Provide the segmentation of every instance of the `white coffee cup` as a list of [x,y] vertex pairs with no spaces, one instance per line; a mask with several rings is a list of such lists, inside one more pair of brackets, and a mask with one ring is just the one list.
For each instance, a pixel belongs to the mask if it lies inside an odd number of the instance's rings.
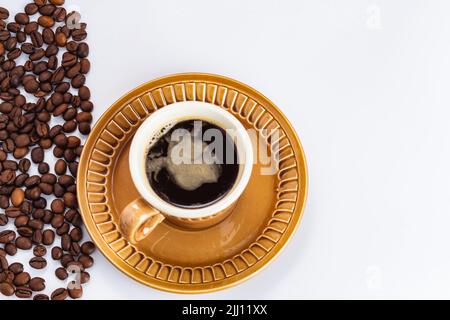
[[[230,113],[219,107],[208,103],[192,101],[188,102],[181,102],[170,105],[156,111],[145,120],[137,131],[132,141],[129,156],[129,163],[132,180],[141,197],[128,204],[122,212],[120,218],[120,228],[125,237],[132,243],[137,243],[149,235],[154,228],[165,219],[181,227],[194,229],[205,228],[216,224],[226,218],[231,212],[247,185],[251,175],[253,166],[253,151],[251,139],[241,122]],[[239,170],[235,183],[225,196],[213,203],[204,207],[196,208],[185,208],[177,206],[162,199],[153,189],[147,177],[146,168],[147,155],[152,143],[161,133],[162,129],[186,120],[204,120],[233,133],[235,143],[239,160]]]

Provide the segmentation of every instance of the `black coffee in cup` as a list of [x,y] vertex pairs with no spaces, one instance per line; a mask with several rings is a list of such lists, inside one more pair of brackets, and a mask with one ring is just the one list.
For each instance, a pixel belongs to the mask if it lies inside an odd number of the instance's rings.
[[165,201],[176,206],[186,208],[201,208],[216,202],[225,196],[233,187],[238,176],[240,164],[236,146],[230,134],[222,128],[212,123],[202,120],[186,120],[164,128],[158,136],[154,137],[150,144],[150,148],[146,160],[146,175],[154,192]]

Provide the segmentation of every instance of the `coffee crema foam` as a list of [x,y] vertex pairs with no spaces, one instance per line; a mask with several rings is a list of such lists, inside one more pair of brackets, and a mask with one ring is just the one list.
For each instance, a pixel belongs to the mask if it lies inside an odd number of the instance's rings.
[[[163,138],[168,144],[167,155],[163,156],[150,150],[149,155],[153,160],[147,162],[147,172],[157,177],[162,169],[166,169],[179,187],[185,190],[192,191],[207,183],[217,183],[222,171],[220,165],[215,163],[209,164],[196,162],[203,162],[203,151],[209,146],[197,135],[192,135],[190,144],[186,143],[185,138],[178,142],[169,140],[171,139],[165,135]],[[178,147],[180,150],[180,157],[184,158],[186,156],[182,153],[190,149],[191,153],[189,163],[174,163],[172,154]],[[190,146],[194,146],[194,143],[200,143],[202,147],[202,152],[196,155]]]
[[[146,162],[146,173],[153,190],[164,200],[181,207],[199,207],[207,205],[220,199],[232,188],[237,177],[239,169],[238,158],[236,147],[230,136],[223,129],[203,120],[186,120],[177,124],[166,126],[151,140]],[[204,141],[205,132],[211,129],[215,130],[216,138]],[[230,163],[225,163],[224,159],[230,159],[234,160]],[[218,134],[221,140],[216,141]],[[218,152],[217,147],[222,150]]]

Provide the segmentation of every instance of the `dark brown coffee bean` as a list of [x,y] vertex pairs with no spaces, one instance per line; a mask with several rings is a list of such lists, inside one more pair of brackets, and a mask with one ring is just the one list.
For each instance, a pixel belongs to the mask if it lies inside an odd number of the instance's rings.
[[66,289],[62,288],[57,288],[51,295],[51,300],[64,300],[68,297],[68,293]]
[[14,231],[10,230],[0,231],[0,243],[6,244],[7,243],[14,241],[16,237],[16,233]]
[[44,43],[49,44],[47,45],[53,44],[53,43],[55,40],[55,35],[52,29],[50,28],[44,28],[44,30],[42,32],[43,39]]
[[51,222],[52,227],[56,229],[62,226],[64,222],[64,216],[61,214],[55,214]]
[[65,268],[61,267],[60,267],[56,269],[55,272],[56,277],[60,280],[66,280],[68,277],[68,273]]
[[85,76],[81,74],[78,74],[74,76],[71,82],[72,87],[75,88],[80,88],[84,85],[86,80]]
[[88,87],[84,86],[82,86],[81,88],[80,86],[78,93],[81,99],[85,101],[89,100],[91,96],[90,89]]
[[43,294],[38,294],[34,296],[33,299],[33,300],[38,301],[44,301],[49,300],[49,297],[47,295]]
[[27,14],[23,13],[17,13],[15,17],[15,21],[19,24],[24,25],[29,23],[29,18]]
[[56,230],[56,232],[59,236],[63,236],[61,235],[68,233],[70,229],[70,225],[68,223],[64,222],[62,226]]
[[64,203],[66,206],[67,207],[73,209],[78,207],[78,203],[77,200],[76,195],[70,192],[66,192],[63,197]]
[[32,291],[36,292],[43,291],[45,288],[45,281],[44,279],[39,277],[34,277],[36,278],[32,278],[29,282],[29,286]]
[[67,52],[63,54],[62,61],[62,67],[67,68],[69,68],[73,66],[77,63],[77,56],[68,52]]
[[31,158],[34,163],[39,163],[43,161],[44,159],[44,150],[38,146],[31,151]]
[[[5,209],[9,206],[9,200],[7,196],[3,195],[1,195],[0,198],[0,208]],[[1,223],[0,221],[0,225],[1,227]],[[16,180],[17,182],[17,177]]]
[[29,159],[23,159],[19,161],[18,169],[23,173],[29,172],[28,171],[31,165],[31,163]]
[[52,211],[56,214],[60,214],[64,212],[65,208],[65,204],[64,204],[63,200],[59,199],[56,199],[52,201],[51,206]]
[[13,282],[15,286],[24,286],[29,283],[29,282],[31,278],[28,272],[21,272],[17,274],[16,274]]
[[[11,207],[6,209],[5,208],[5,213],[8,218],[15,218],[20,215],[22,214],[20,208]],[[0,234],[0,240],[1,238],[1,232]],[[0,242],[1,244],[1,239]]]
[[34,78],[33,78],[31,79],[30,79],[24,83],[24,87],[26,92],[30,93],[34,93],[38,90],[39,86],[39,82]]
[[9,11],[6,8],[0,7],[0,19],[4,20],[8,19],[9,15]]
[[56,183],[57,179],[55,175],[48,173],[50,174],[46,174],[42,175],[41,179],[40,179],[42,183],[47,183],[52,185]]
[[53,230],[45,230],[43,233],[43,239],[42,241],[44,245],[49,245],[53,244],[55,238],[55,234]]
[[91,127],[90,123],[86,122],[81,122],[83,123],[79,123],[78,128],[81,134],[87,135],[88,134],[91,132]]
[[10,271],[16,275],[17,275],[23,272],[24,270],[24,268],[22,264],[16,262],[11,264],[8,269]]
[[0,271],[5,271],[7,270],[9,265],[7,260],[5,256],[0,256]]
[[93,258],[87,255],[83,255],[78,258],[78,261],[82,263],[83,267],[86,269],[91,268],[94,263],[94,262]]
[[67,268],[68,264],[73,261],[74,261],[74,257],[73,259],[72,255],[68,254],[63,254],[60,260],[62,266],[66,268]]
[[26,14],[30,16],[36,14],[38,11],[39,7],[34,3],[30,3],[26,5],[24,10]]
[[33,254],[37,257],[42,257],[46,255],[47,251],[47,250],[44,246],[40,245],[36,245],[38,246],[35,246],[33,250]]
[[9,220],[7,216],[4,214],[0,214],[0,226],[6,226],[4,225],[8,224],[8,220]]
[[33,229],[27,226],[19,228],[17,228],[17,233],[23,237],[27,237],[28,238],[32,236],[33,230]]
[[38,168],[38,172],[41,174],[45,174],[49,172],[50,170],[49,164],[45,162],[41,162],[40,164],[39,162]]
[[16,262],[11,264],[8,269],[10,271],[16,275],[17,275],[23,272],[24,270],[24,268],[22,264]]
[[87,43],[83,42],[80,42],[77,49],[77,54],[79,58],[86,58],[89,54],[89,47]]
[[[46,267],[47,266],[47,262],[45,258],[41,257],[35,257],[31,259],[29,263],[32,268],[37,269],[42,269]],[[87,261],[86,263],[88,263]]]
[[53,16],[56,22],[60,22],[64,21],[67,15],[66,9],[62,7],[59,7],[54,11]]
[[30,35],[31,42],[35,48],[41,48],[44,43],[42,34],[37,31],[33,32]]
[[63,250],[59,247],[53,247],[51,251],[52,259],[56,260],[60,260],[63,254]]
[[27,226],[30,219],[27,215],[20,215],[22,216],[18,216],[15,220],[14,223],[17,229],[18,228]]
[[61,175],[58,179],[58,183],[64,187],[68,188],[70,186],[74,184],[75,184],[75,180],[72,176],[68,175]]
[[40,182],[39,187],[43,194],[47,195],[51,195],[53,192],[53,186],[51,184],[45,183],[41,183]]
[[9,256],[13,256],[16,255],[17,251],[17,246],[13,243],[7,243],[4,248],[6,252]]
[[67,169],[67,165],[66,162],[60,159],[56,161],[54,169],[56,174],[61,175],[65,174]]
[[10,296],[14,295],[15,291],[14,287],[9,283],[5,282],[1,283],[0,284],[0,293],[5,296]]
[[64,251],[68,251],[70,250],[71,242],[72,242],[71,237],[67,234],[66,234],[61,237],[61,247]]
[[32,248],[32,242],[29,238],[21,236],[16,239],[15,244],[17,247],[18,248],[22,250],[28,250]]
[[93,242],[89,241],[86,242],[81,245],[81,250],[84,255],[91,255],[95,252],[96,248],[95,244]]
[[22,286],[23,287],[16,287],[15,294],[18,298],[25,299],[31,298],[32,296],[32,291],[30,288]]
[[44,226],[44,224],[41,220],[37,219],[34,219],[29,221],[28,226],[35,230],[42,230]]

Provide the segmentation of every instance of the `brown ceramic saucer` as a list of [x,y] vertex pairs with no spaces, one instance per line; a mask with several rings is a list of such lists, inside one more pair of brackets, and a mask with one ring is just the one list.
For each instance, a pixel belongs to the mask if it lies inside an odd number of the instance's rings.
[[[274,259],[292,235],[300,221],[305,203],[307,191],[307,170],[303,150],[294,130],[279,109],[263,95],[244,84],[222,76],[208,74],[190,73],[167,76],[151,81],[133,90],[114,103],[101,117],[87,140],[80,162],[77,183],[80,209],[88,231],[102,253],[118,268],[132,278],[142,283],[161,290],[180,293],[198,293],[215,291],[238,284],[256,273]],[[131,138],[140,124],[155,110],[176,102],[193,100],[209,102],[227,110],[234,115],[248,128],[254,128],[258,130],[279,128],[281,132],[279,139],[268,142],[280,145],[280,165],[276,175],[260,175],[260,164],[255,164],[250,181],[232,214],[219,224],[204,230],[184,230],[165,222],[158,225],[148,238],[137,245],[132,245],[123,238],[118,228],[118,215],[128,203],[139,197],[131,179],[127,161]]]

